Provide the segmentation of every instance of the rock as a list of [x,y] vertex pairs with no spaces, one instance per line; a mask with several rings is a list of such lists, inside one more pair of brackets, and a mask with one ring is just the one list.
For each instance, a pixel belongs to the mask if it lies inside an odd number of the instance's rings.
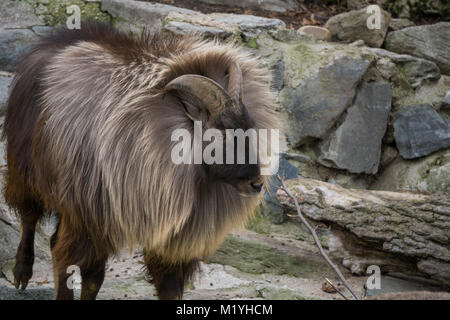
[[417,20],[429,15],[431,16],[441,18],[438,20],[445,21],[450,21],[450,8],[449,4],[447,0],[435,0],[431,1],[415,0],[390,0],[386,2],[386,7],[388,11],[401,18],[408,18],[413,20]]
[[277,224],[281,224],[285,221],[284,212],[284,211],[280,204],[266,200],[260,205],[261,213],[271,221],[271,223]]
[[431,291],[435,291],[438,289],[425,282],[406,280],[390,276],[385,275],[381,275],[380,282],[380,289],[370,289],[366,288],[366,297],[375,297],[381,295],[392,293],[396,293],[414,291],[425,291],[429,290]]
[[[342,262],[342,264],[356,274],[365,274],[367,266],[374,264],[379,266],[382,272],[400,272],[404,274],[428,277],[450,288],[450,275],[441,270],[450,270],[450,239],[448,231],[450,227],[450,199],[444,196],[428,195],[406,192],[395,192],[345,189],[337,185],[315,180],[298,178],[286,182],[287,187],[296,198],[303,214],[310,219],[331,225],[331,235],[328,244],[331,255]],[[278,190],[277,198],[286,210],[292,213],[296,212],[293,200],[282,190]]]
[[286,159],[289,160],[294,160],[303,163],[313,163],[313,160],[308,155],[299,153],[286,153]]
[[447,264],[447,263],[438,260],[430,257],[431,258],[429,258],[425,260],[421,260],[418,264],[418,268],[420,271],[433,276],[433,278],[441,280],[445,282],[446,283],[450,283],[450,277],[449,268]]
[[350,174],[346,172],[340,172],[336,174],[335,178],[329,178],[327,182],[339,185],[345,188],[356,189],[366,189],[368,188],[368,184],[366,180],[365,180],[363,176],[355,175]]
[[180,35],[188,33],[195,33],[200,34],[206,37],[217,37],[222,38],[231,35],[223,30],[212,27],[204,26],[199,26],[184,22],[174,21],[169,21],[164,27],[164,29],[171,32],[175,34],[179,34]]
[[438,110],[441,105],[444,98],[448,90],[450,90],[450,76],[442,75],[438,81],[425,82],[419,87],[413,90],[404,88],[397,88],[394,103],[396,110],[400,108],[418,104],[430,104],[434,109]]
[[357,40],[349,44],[349,46],[359,47],[363,47],[365,44],[364,40]]
[[369,62],[361,59],[355,59],[346,57],[342,57],[323,68],[315,75],[307,79],[296,89],[289,105],[287,106],[289,110],[295,117],[297,126],[292,129],[295,137],[291,137],[291,145],[298,146],[313,139],[323,138],[328,131],[352,102],[356,88],[369,66]]
[[312,40],[313,38],[309,35],[302,33],[297,30],[293,29],[280,28],[276,28],[268,31],[268,32],[272,38],[278,41],[283,42],[302,41]]
[[387,167],[382,173],[376,182],[370,186],[370,189],[377,190],[399,191],[403,190],[407,190],[430,193],[438,193],[450,195],[450,165],[450,150],[446,149],[432,154],[426,157],[415,160],[405,160],[398,158]]
[[103,0],[101,4],[101,9],[109,13],[114,19],[113,24],[123,29],[126,29],[134,31],[147,27],[152,31],[157,31],[162,28],[163,20],[172,12],[176,12],[190,14],[195,14],[195,11],[163,4],[138,1],[118,0]]
[[13,75],[9,73],[5,72],[0,72],[0,117],[3,116],[7,105],[7,103],[9,96],[9,90],[13,77]]
[[390,164],[396,159],[398,155],[398,151],[394,148],[389,146],[387,146],[383,149],[380,162],[380,166],[384,168],[386,167]]
[[410,55],[404,54],[397,54],[383,49],[367,48],[372,52],[373,52],[379,56],[379,57],[388,58],[395,63],[399,70],[405,77],[412,88],[416,88],[423,85],[426,81],[430,80],[432,81],[439,80],[440,76],[440,71],[437,65],[433,62],[420,58],[414,57]]
[[278,91],[279,91],[283,88],[284,84],[284,69],[285,71],[284,65],[284,61],[280,60],[274,64],[272,68],[272,80],[271,84],[272,88]]
[[325,28],[316,26],[303,26],[297,31],[310,35],[314,38],[318,40],[330,41],[331,39],[331,34],[329,30]]
[[47,26],[34,26],[33,28],[32,26],[32,30],[36,35],[40,36],[44,36],[47,35],[51,33],[53,29],[53,27]]
[[106,11],[114,17],[113,22],[117,27],[137,32],[146,27],[154,31],[158,31],[162,29],[177,34],[181,34],[194,32],[209,37],[218,36],[224,38],[233,35],[236,31],[241,32],[246,36],[250,38],[256,36],[262,31],[280,28],[284,28],[285,24],[281,20],[247,15],[227,14],[221,13],[203,14],[195,11],[157,3],[152,3],[137,1],[111,0],[103,0],[101,9]]
[[320,153],[319,162],[324,165],[341,169],[345,169],[353,173],[364,173],[373,174],[377,173],[380,159],[382,139],[386,130],[388,117],[391,107],[391,86],[387,83],[373,83],[364,83],[357,95],[354,104],[347,111],[346,119],[343,122],[330,137],[323,141],[320,146]]
[[111,16],[100,9],[101,4],[100,1],[72,0],[59,0],[39,1],[37,4],[36,0],[33,0],[29,2],[34,6],[35,12],[44,22],[48,26],[61,26],[66,27],[68,19],[73,13],[68,13],[67,8],[72,5],[76,5],[80,10],[81,16],[80,14],[81,21],[98,21],[109,24],[111,23]]
[[430,105],[424,104],[420,105],[415,105],[402,108],[395,113],[393,120],[395,141],[401,156],[405,159],[411,159],[421,157],[429,154],[438,150],[450,147],[450,123],[439,115]]
[[368,29],[368,21],[371,19],[372,13],[368,13],[367,8],[359,10],[353,11],[340,14],[330,18],[327,22],[325,26],[331,33],[333,39],[341,41],[352,42],[361,39],[369,46],[374,47],[381,47],[384,41],[390,20],[390,14],[387,12],[381,9],[380,28]]
[[388,0],[346,0],[347,8],[354,10],[361,9],[366,7],[369,5],[373,4],[377,4],[380,6],[381,6]]
[[0,70],[13,71],[16,64],[22,55],[26,54],[26,49],[30,42],[36,38],[36,36],[31,30],[25,29],[12,29],[4,30],[0,29]]
[[38,25],[43,25],[43,23],[35,14],[30,4],[25,1],[14,1],[6,0],[0,2],[0,29],[14,29],[27,28]]
[[[276,175],[274,175],[271,180],[268,191],[264,193],[264,202],[261,207],[262,213],[270,219],[274,223],[282,223],[284,220],[283,210],[275,195],[277,191],[281,184],[276,177]],[[277,174],[283,177],[287,180],[299,177],[298,176],[298,169],[289,162],[284,154],[281,154],[279,162],[279,166]]]
[[235,8],[238,7],[248,9],[246,8],[261,9],[269,11],[281,12],[285,12],[289,10],[296,10],[298,6],[295,0],[229,0],[225,1],[221,0],[200,0],[200,2],[209,4],[227,6]]
[[445,109],[450,109],[450,89],[446,94],[444,100],[442,104],[442,107]]
[[427,25],[411,27],[389,33],[386,39],[385,46],[387,50],[399,53],[412,55],[426,59],[435,62],[438,66],[443,74],[450,75],[450,40],[450,22],[442,22],[431,25]]
[[388,293],[375,296],[367,299],[370,300],[450,300],[450,293],[443,291],[439,292],[421,291],[405,291],[407,292],[402,292]]
[[407,19],[401,18],[396,18],[398,19],[392,18],[389,24],[389,30],[394,31],[400,30],[405,28],[410,27],[415,25],[414,22],[411,21]]
[[[273,19],[243,14],[233,14],[217,13],[205,14],[189,12],[184,12],[172,11],[167,16],[164,23],[166,30],[171,31],[166,26],[171,26],[173,22],[185,22],[185,32],[189,32],[192,28],[196,31],[202,31],[201,28],[205,27],[220,30],[228,36],[235,34],[237,32],[241,33],[249,39],[256,36],[265,30],[265,31],[283,28],[285,27],[284,22],[278,19]],[[186,24],[190,24],[196,27],[188,27]],[[212,29],[207,29],[209,33]]]

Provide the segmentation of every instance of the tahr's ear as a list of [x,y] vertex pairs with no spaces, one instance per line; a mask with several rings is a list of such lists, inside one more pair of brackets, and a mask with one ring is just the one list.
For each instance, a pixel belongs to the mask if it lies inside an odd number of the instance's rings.
[[165,88],[166,91],[178,97],[185,107],[186,113],[191,119],[198,120],[207,120],[214,119],[225,110],[229,108],[237,108],[236,104],[227,92],[223,88],[220,84],[209,78],[200,75],[192,74],[187,74],[176,78],[167,84]]

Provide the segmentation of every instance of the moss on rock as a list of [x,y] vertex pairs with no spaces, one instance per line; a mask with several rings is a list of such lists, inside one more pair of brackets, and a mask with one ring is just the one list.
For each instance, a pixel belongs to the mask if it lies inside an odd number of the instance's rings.
[[34,0],[28,0],[31,5],[35,8],[46,25],[55,26],[61,26],[66,25],[67,20],[72,14],[67,13],[67,7],[74,5],[80,7],[81,21],[87,21],[91,20],[104,22],[107,23],[111,23],[111,16],[100,9],[100,3],[94,2],[88,2],[80,0],[50,0],[46,3]]
[[450,150],[445,150],[431,154],[426,157],[414,160],[404,160],[399,158],[395,161],[385,170],[376,183],[371,186],[371,189],[378,190],[387,190],[391,191],[406,190],[410,190],[435,193],[441,193],[446,195],[450,195]]
[[316,261],[310,261],[299,258],[301,257],[292,256],[261,244],[240,239],[230,236],[225,241],[213,256],[209,258],[209,262],[223,264],[232,266],[241,271],[253,274],[262,274],[267,273],[277,275],[288,275],[296,277],[310,278],[314,275],[320,274],[324,274],[328,271],[328,266],[324,263],[319,263]]

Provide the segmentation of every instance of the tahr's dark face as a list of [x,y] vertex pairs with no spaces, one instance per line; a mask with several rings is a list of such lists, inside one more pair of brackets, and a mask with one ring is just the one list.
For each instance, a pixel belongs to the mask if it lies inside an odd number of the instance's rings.
[[[216,164],[206,165],[208,173],[216,178],[232,185],[242,196],[255,196],[261,192],[263,184],[257,150],[257,141],[256,130],[252,129],[253,121],[247,113],[237,116],[233,114],[226,116],[221,119],[216,120],[215,127],[221,131],[223,136],[222,142],[223,144],[223,159],[222,164]],[[232,129],[235,135],[227,134],[226,129]],[[251,137],[250,131],[255,134]]]

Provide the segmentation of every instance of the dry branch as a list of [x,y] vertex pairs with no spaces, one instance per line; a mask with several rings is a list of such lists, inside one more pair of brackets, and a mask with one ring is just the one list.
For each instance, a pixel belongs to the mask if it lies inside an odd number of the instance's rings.
[[281,189],[290,197],[291,197],[295,204],[296,209],[299,217],[304,224],[312,235],[316,244],[319,249],[320,253],[325,260],[336,273],[343,283],[344,285],[354,297],[355,299],[360,300],[359,296],[353,291],[347,282],[343,275],[338,268],[330,259],[324,250],[317,235],[315,231],[302,214],[298,202],[296,198],[289,190],[286,186],[284,180],[278,174],[277,177],[281,184]]

